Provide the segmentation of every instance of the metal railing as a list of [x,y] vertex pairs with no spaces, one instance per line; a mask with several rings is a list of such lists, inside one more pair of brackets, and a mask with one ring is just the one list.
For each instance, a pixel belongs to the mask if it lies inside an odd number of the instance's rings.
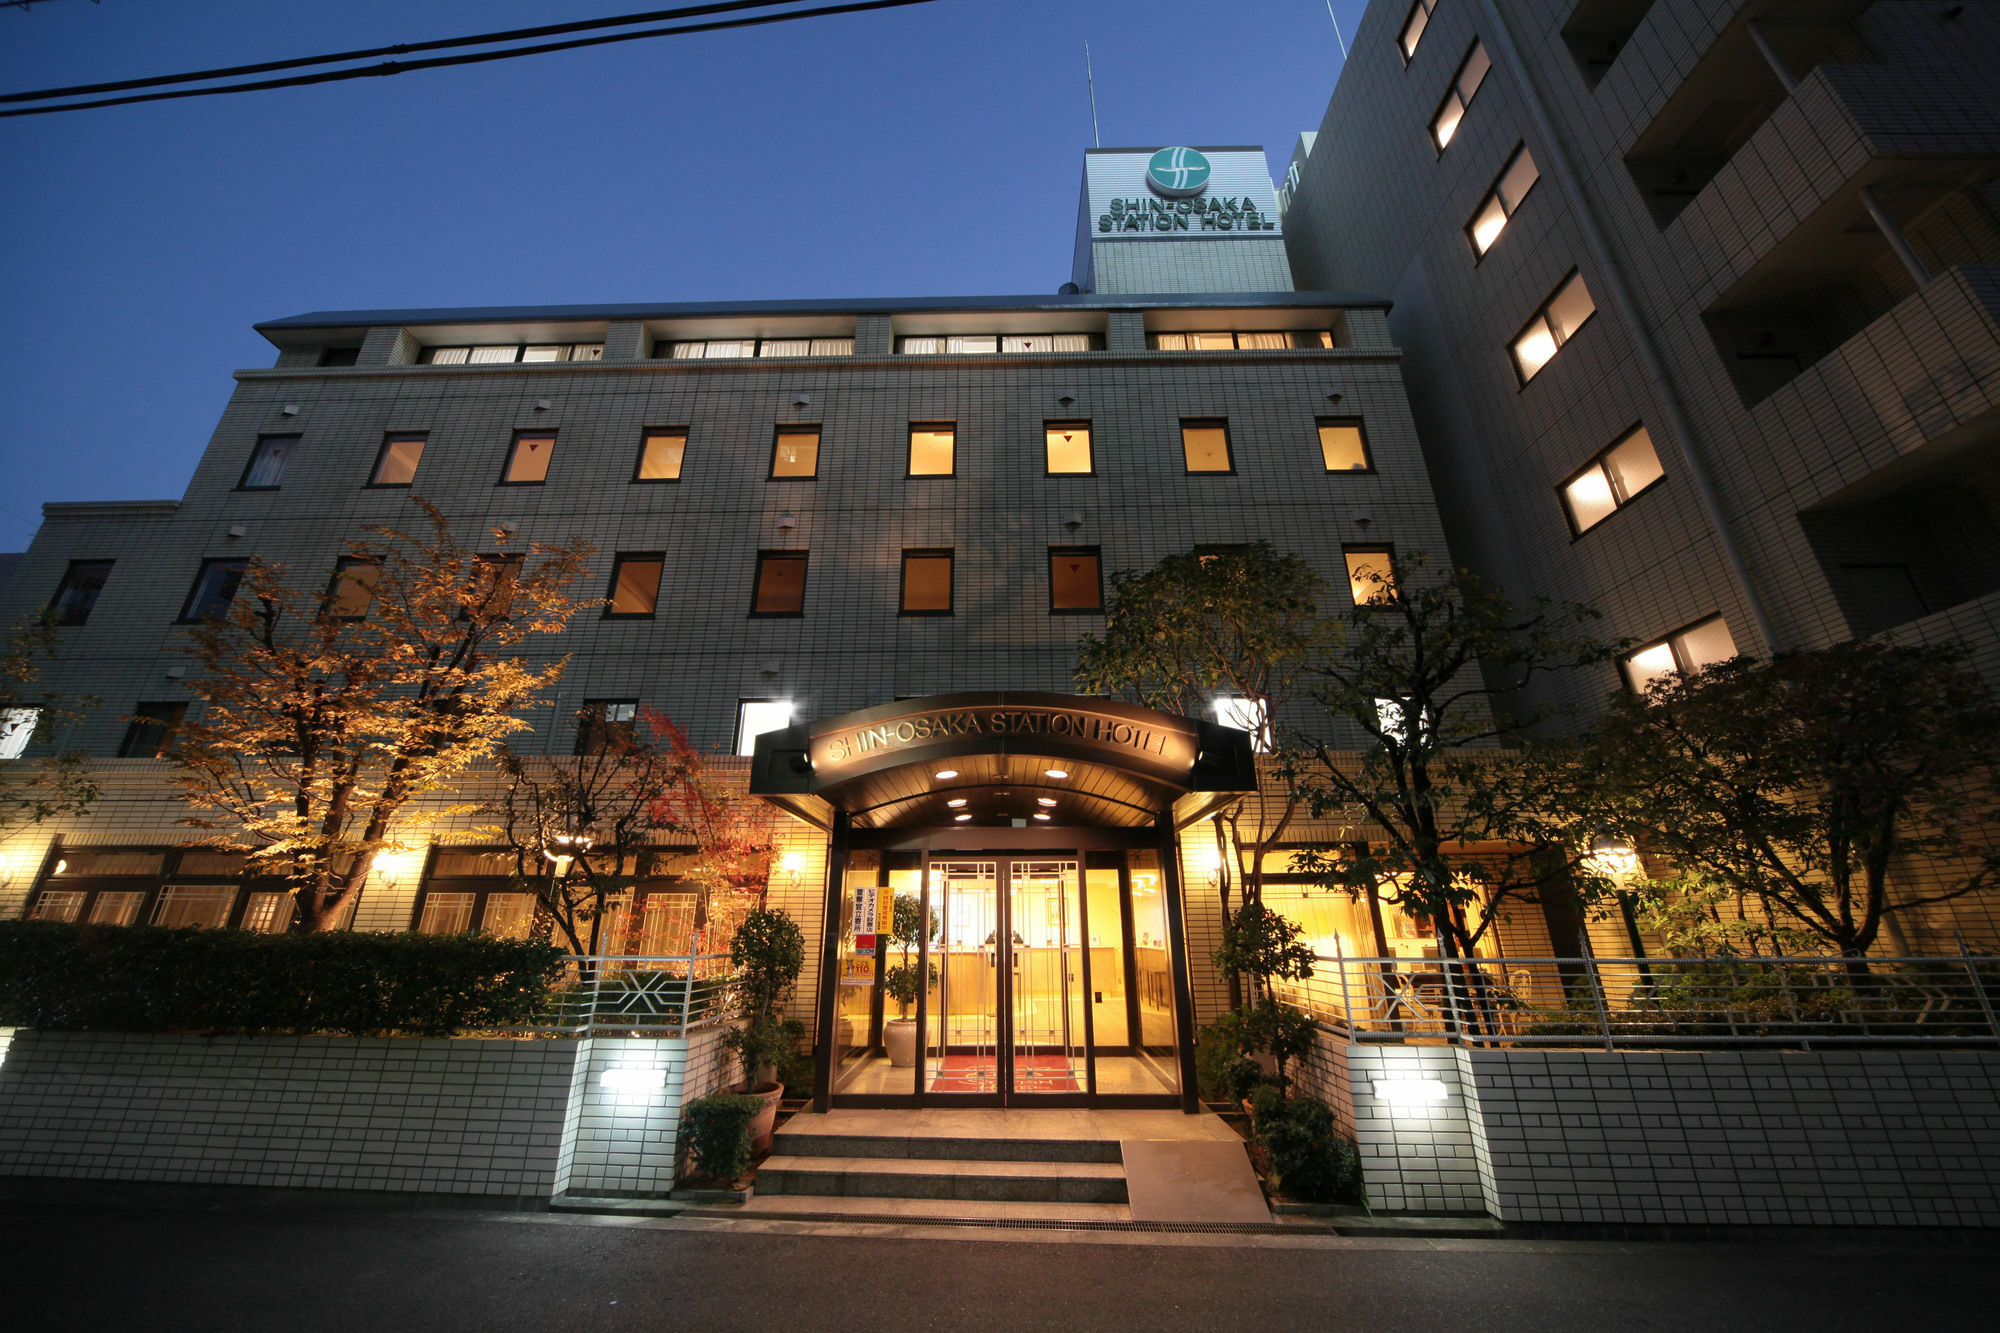
[[653,956],[605,955],[571,958],[566,975],[551,991],[549,1009],[543,1021],[514,1030],[542,1035],[611,1035],[659,1038],[676,1037],[725,1022],[736,1013],[735,981],[726,955]]
[[1276,994],[1336,1033],[1361,1042],[1438,1041],[1477,1046],[1541,1046],[1612,1049],[1745,1045],[1789,1046],[1939,1044],[1983,1047],[2000,1045],[2000,957],[1966,955],[1917,958],[1512,958],[1440,959],[1319,957],[1309,981],[1277,983]]

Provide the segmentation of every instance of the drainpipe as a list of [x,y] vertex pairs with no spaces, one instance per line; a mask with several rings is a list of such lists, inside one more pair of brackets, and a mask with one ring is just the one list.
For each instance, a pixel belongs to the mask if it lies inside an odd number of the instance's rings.
[[1876,197],[1872,187],[1864,185],[1859,193],[1862,204],[1881,233],[1920,289],[1927,285],[1932,275],[1914,249],[1901,229],[1889,216]]
[[1787,65],[1770,44],[1757,20],[1751,18],[1745,25],[1750,39],[1769,66],[1788,96],[1797,93],[1798,83]]
[[1481,0],[1500,55],[1522,91],[1536,132],[1545,145],[1550,167],[1570,201],[1612,304],[1627,330],[1659,404],[1681,450],[1689,478],[1767,652],[1776,652],[1780,645],[1771,620],[1729,526],[1709,471],[1698,452],[1695,430],[1636,306],[1595,214],[1569,162],[1569,158],[1515,44],[1500,6],[1493,0]]

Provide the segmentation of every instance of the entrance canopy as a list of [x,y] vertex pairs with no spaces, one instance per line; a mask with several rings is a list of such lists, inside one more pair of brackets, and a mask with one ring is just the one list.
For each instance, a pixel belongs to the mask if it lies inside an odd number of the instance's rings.
[[839,812],[861,828],[924,827],[1142,826],[1154,823],[1166,809],[1185,811],[1187,798],[1198,793],[1241,793],[1255,788],[1254,758],[1248,732],[1095,697],[1020,692],[953,694],[910,699],[787,727],[757,737],[750,790],[825,828]]

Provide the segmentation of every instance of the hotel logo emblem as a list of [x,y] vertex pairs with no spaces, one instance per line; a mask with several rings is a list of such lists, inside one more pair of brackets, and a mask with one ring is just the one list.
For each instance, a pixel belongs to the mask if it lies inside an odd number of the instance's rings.
[[1184,147],[1173,147],[1160,150],[1151,157],[1146,173],[1148,185],[1157,193],[1167,198],[1180,198],[1200,194],[1207,186],[1212,171],[1208,159],[1198,151]]

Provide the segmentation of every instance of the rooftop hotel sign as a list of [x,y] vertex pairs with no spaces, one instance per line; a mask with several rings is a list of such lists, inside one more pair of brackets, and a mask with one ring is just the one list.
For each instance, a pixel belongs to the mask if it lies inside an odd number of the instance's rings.
[[1104,751],[1106,760],[1129,764],[1136,761],[1146,766],[1191,766],[1195,756],[1195,737],[1165,721],[1149,722],[1084,708],[1019,705],[940,707],[844,728],[812,738],[811,755],[815,772],[829,773],[857,760],[879,758],[952,740],[1054,740]]
[[1275,234],[1279,229],[1275,194],[1261,150],[1178,147],[1093,152],[1086,155],[1087,229],[1100,238],[1134,239],[1219,238]]

